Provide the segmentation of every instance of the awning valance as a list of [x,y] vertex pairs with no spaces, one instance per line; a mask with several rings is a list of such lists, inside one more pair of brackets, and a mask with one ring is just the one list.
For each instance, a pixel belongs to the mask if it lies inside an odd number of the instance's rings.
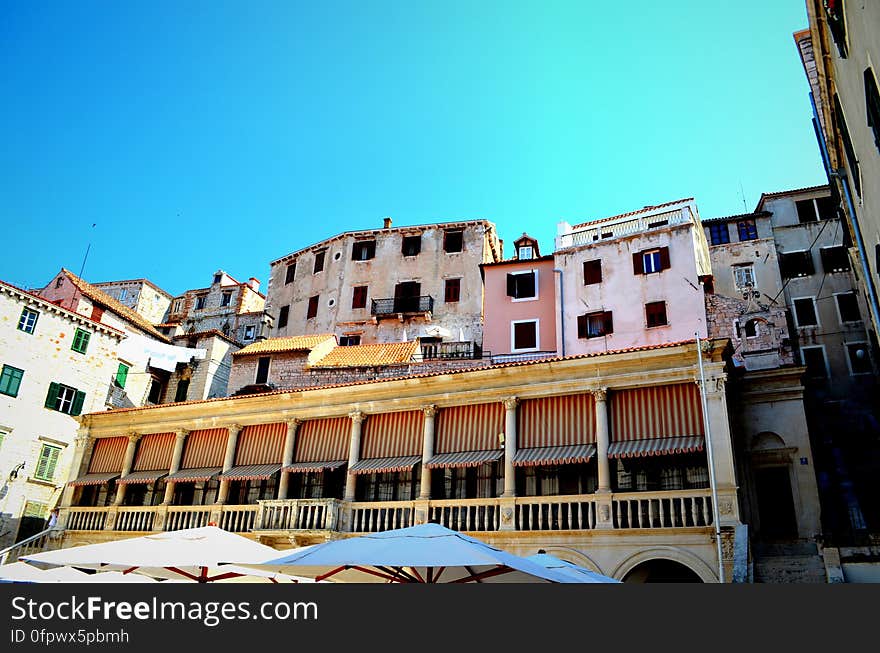
[[610,443],[608,454],[609,458],[624,458],[697,452],[704,449],[704,438],[700,436],[688,436],[686,437],[662,438],[642,440],[636,440]]
[[201,482],[210,480],[222,472],[222,468],[218,467],[206,467],[202,468],[183,469],[168,476],[166,480],[179,483],[192,482]]
[[166,468],[165,470],[149,470],[135,471],[119,479],[118,484],[147,484],[152,483],[167,475],[168,472]]
[[109,482],[119,477],[121,475],[117,472],[111,472],[107,473],[99,473],[87,474],[69,482],[69,485],[77,486],[94,485],[101,485]]
[[222,480],[266,480],[281,469],[281,463],[272,463],[274,464],[249,465],[234,467],[228,471],[221,474],[219,478]]
[[592,444],[573,445],[552,447],[528,448],[518,450],[513,461],[514,466],[559,465],[563,464],[584,463],[588,462],[596,453],[596,447]]
[[351,467],[349,471],[354,474],[396,472],[410,470],[421,461],[421,456],[400,456],[402,457],[380,458],[372,458],[360,460]]
[[473,451],[446,453],[433,456],[426,464],[426,468],[472,467],[475,467],[485,463],[493,462],[499,460],[503,455],[503,450],[499,449],[491,450]]
[[348,462],[344,460],[335,460],[337,461],[309,462],[300,462],[285,466],[282,471],[289,472],[318,472],[338,469]]

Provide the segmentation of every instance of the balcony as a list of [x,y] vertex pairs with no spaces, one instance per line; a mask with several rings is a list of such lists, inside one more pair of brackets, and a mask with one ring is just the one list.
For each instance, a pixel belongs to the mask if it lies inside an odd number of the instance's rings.
[[639,233],[647,232],[655,228],[685,224],[691,222],[690,209],[680,208],[669,211],[643,214],[636,217],[626,218],[622,216],[618,219],[598,222],[593,226],[588,223],[578,229],[557,235],[557,249],[561,249],[592,244],[599,241],[624,237]]
[[481,352],[479,347],[470,341],[458,341],[454,342],[430,342],[421,344],[421,349],[422,359],[426,361],[431,360],[468,360],[479,359],[492,355],[488,352]]
[[377,318],[398,316],[402,320],[403,316],[430,315],[433,311],[434,300],[432,296],[414,296],[408,297],[372,299],[371,314]]

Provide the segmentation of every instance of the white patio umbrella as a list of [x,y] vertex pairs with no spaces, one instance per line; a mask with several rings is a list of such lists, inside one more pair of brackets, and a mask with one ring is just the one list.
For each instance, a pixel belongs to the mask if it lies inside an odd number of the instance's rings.
[[548,568],[569,576],[575,579],[575,582],[590,583],[620,583],[620,581],[579,566],[546,553],[544,551],[526,558]]
[[100,572],[92,574],[84,574],[86,578],[76,581],[84,583],[110,583],[115,584],[134,583],[138,584],[143,583],[157,583],[159,581],[149,576],[134,573],[124,574],[118,571],[110,571],[106,572]]
[[260,565],[246,564],[241,566],[291,573],[320,580],[329,579],[339,582],[437,583],[460,582],[552,582],[563,583],[578,582],[572,576],[558,572],[437,524],[425,524],[417,526],[327,542],[265,560]]
[[128,573],[139,573],[155,578],[185,578],[202,583],[222,580],[252,572],[244,569],[232,570],[221,568],[221,561],[235,563],[252,563],[279,556],[280,551],[213,526],[152,534],[144,536],[44,552],[21,557],[26,561],[42,564]]
[[43,570],[40,582],[82,582],[91,575],[68,566],[64,566]]
[[32,583],[41,582],[41,577],[44,571],[38,568],[23,562],[18,561],[0,566],[0,582],[11,583],[15,582],[20,583]]

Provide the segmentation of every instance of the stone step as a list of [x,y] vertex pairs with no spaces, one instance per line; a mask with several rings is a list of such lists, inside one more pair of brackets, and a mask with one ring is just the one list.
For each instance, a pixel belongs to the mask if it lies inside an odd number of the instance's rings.
[[817,555],[797,556],[785,556],[755,557],[754,564],[754,582],[759,583],[827,583],[825,566],[822,558]]

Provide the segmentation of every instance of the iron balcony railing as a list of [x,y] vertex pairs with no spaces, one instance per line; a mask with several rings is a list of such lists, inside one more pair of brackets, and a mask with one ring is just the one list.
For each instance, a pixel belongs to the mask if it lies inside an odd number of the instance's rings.
[[372,299],[371,315],[378,316],[401,314],[428,313],[433,311],[434,300],[432,296],[416,296],[412,297]]

